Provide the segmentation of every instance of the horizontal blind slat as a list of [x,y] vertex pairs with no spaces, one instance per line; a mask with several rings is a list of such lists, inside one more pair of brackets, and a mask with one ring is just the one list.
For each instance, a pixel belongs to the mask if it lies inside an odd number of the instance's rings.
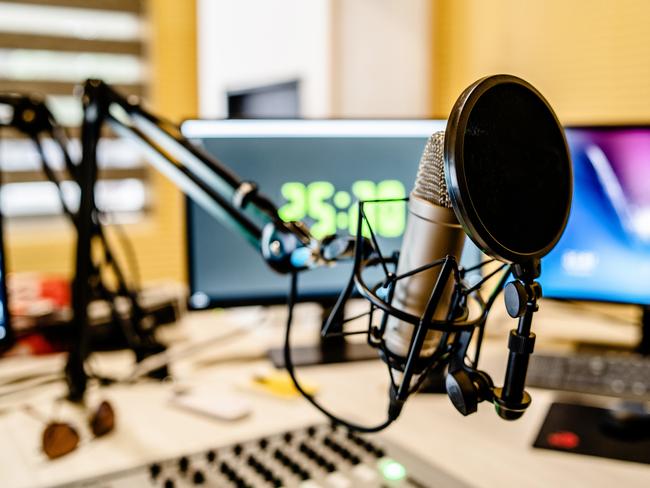
[[[6,79],[0,78],[0,92],[40,93],[47,95],[73,95],[77,84],[68,82],[48,81],[37,81]],[[118,91],[126,95],[132,95],[143,96],[145,90],[143,86],[139,84],[110,84]]]
[[0,48],[7,49],[21,49],[48,50],[72,52],[84,52],[105,53],[128,54],[141,56],[144,50],[142,43],[134,41],[121,41],[99,40],[52,36],[8,33],[0,32]]
[[1,0],[10,3],[14,3],[63,7],[68,7],[84,9],[104,10],[115,11],[142,13],[144,9],[142,0]]

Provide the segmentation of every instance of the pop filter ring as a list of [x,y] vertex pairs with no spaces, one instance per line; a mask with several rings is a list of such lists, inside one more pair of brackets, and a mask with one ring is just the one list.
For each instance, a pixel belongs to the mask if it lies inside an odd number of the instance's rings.
[[[549,103],[537,89],[523,79],[510,75],[495,75],[480,79],[468,87],[457,100],[450,114],[444,140],[445,174],[448,191],[457,217],[467,234],[477,246],[489,255],[505,262],[525,263],[539,259],[548,253],[559,241],[568,220],[571,203],[572,185],[572,174],[569,151],[562,126]],[[533,250],[526,251],[514,249],[505,245],[484,222],[473,203],[466,177],[465,158],[465,142],[468,131],[468,125],[474,109],[478,103],[486,98],[486,93],[496,88],[502,88],[508,85],[516,86],[531,96],[530,101],[544,109],[547,120],[555,123],[557,130],[557,142],[561,142],[563,147],[556,147],[566,158],[567,164],[563,166],[566,171],[564,176],[568,194],[563,210],[562,221],[554,235],[549,237],[544,245]]]

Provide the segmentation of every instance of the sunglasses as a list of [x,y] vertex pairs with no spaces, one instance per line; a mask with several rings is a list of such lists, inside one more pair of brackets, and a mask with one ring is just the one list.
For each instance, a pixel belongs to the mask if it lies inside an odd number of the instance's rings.
[[[49,459],[55,459],[65,455],[75,450],[78,446],[80,442],[80,436],[76,428],[69,423],[53,421],[47,421],[42,436],[41,448]],[[92,433],[95,438],[101,437],[111,432],[115,426],[115,413],[111,404],[107,401],[102,401],[89,417],[89,426]],[[42,418],[29,406],[24,407],[26,412],[42,421]]]

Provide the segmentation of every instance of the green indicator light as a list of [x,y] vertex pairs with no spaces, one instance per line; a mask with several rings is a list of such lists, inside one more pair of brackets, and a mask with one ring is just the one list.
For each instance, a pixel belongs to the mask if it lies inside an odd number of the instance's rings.
[[400,481],[406,477],[406,469],[403,465],[398,462],[394,460],[385,458],[379,461],[379,468],[385,480],[392,481]]

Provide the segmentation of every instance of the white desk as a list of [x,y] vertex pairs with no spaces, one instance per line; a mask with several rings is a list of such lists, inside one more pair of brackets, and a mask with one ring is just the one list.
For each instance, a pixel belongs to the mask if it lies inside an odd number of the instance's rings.
[[[174,372],[189,385],[213,385],[215,390],[237,392],[255,404],[253,414],[245,420],[230,423],[213,420],[179,410],[168,405],[172,385],[149,382],[131,386],[120,385],[102,390],[101,396],[111,400],[117,411],[119,427],[107,437],[86,442],[75,452],[55,461],[49,461],[38,451],[42,424],[10,405],[29,403],[45,413],[52,412],[52,399],[64,391],[62,383],[0,401],[0,486],[5,487],[46,486],[122,469],[164,458],[185,454],[323,420],[318,412],[301,399],[285,400],[241,389],[241,385],[259,368],[269,364],[263,359],[254,359],[272,343],[279,343],[281,328],[277,325],[259,325],[252,333],[221,345],[216,345],[175,365]],[[383,434],[406,446],[416,449],[419,454],[465,482],[479,487],[618,486],[650,487],[650,466],[535,449],[531,446],[554,394],[533,389],[533,404],[521,420],[509,423],[500,419],[489,404],[481,403],[478,414],[465,418],[455,411],[446,396],[419,395],[409,400],[400,419]],[[377,361],[306,369],[301,376],[320,385],[319,398],[338,413],[368,423],[379,421],[385,416],[387,379],[384,365]],[[543,311],[536,324],[539,350],[549,343],[559,344],[572,337],[581,336],[598,340],[633,341],[636,330],[631,326],[612,326],[603,317],[582,313],[571,315],[564,304],[542,303]],[[217,333],[242,318],[236,313],[207,312],[188,316],[181,324],[164,332],[180,347],[184,337],[200,338]],[[490,333],[484,347],[482,368],[490,372],[497,383],[502,381],[506,355],[506,331],[514,325],[497,310],[489,325]],[[124,352],[99,356],[98,366],[116,373],[127,371],[131,359]],[[311,327],[297,325],[297,337],[315,337],[313,309],[308,307],[298,314],[297,321],[311,322]],[[59,417],[82,424],[83,415],[64,407]],[[0,374],[17,365],[5,361],[0,364]],[[247,361],[227,361],[236,355],[250,357]],[[92,390],[89,395],[91,402],[101,395]],[[258,322],[258,318],[250,315],[243,320]]]

